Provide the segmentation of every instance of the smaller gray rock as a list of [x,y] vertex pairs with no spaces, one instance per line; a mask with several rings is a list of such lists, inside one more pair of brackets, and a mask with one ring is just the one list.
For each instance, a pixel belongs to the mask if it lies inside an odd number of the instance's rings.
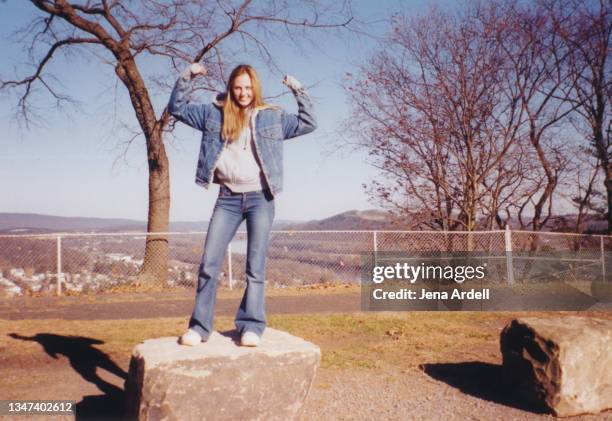
[[547,406],[556,415],[562,417],[588,413],[597,413],[612,408],[612,320],[572,316],[550,318],[523,318],[512,320],[501,333],[501,350],[503,357],[503,372],[505,384],[528,402]]
[[291,420],[299,416],[308,393],[312,385],[320,359],[320,349],[313,344],[285,332],[267,328],[258,347],[240,347],[239,338],[235,332],[221,334],[214,332],[207,342],[191,347],[179,345],[176,337],[150,339],[136,346],[133,351],[126,387],[126,397],[129,416],[142,420],[175,420],[179,421],[200,420]]

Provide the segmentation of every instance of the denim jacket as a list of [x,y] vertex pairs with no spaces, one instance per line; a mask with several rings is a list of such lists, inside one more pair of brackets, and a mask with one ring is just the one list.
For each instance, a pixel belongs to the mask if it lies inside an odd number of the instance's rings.
[[[277,194],[282,190],[283,178],[283,140],[292,138],[312,132],[316,127],[316,122],[313,113],[313,107],[310,97],[302,89],[293,91],[298,105],[298,115],[290,114],[276,107],[260,107],[256,109],[254,137],[255,150],[265,179],[272,194]],[[211,104],[193,104],[189,103],[188,97],[192,87],[192,78],[188,75],[182,75],[177,81],[172,92],[168,106],[169,113],[180,121],[203,132],[196,174],[196,183],[206,188],[214,181],[214,171],[224,145],[221,135],[223,116],[222,106],[216,102]]]

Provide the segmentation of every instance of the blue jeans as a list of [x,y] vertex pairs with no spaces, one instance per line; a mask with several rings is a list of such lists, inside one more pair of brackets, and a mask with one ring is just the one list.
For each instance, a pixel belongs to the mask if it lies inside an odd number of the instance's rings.
[[239,332],[251,331],[261,336],[266,326],[265,305],[265,263],[270,231],[274,217],[274,200],[269,192],[258,191],[243,193],[234,193],[225,186],[221,186],[216,204],[209,224],[199,271],[198,283],[194,309],[188,326],[199,333],[205,341],[212,332],[218,279],[223,263],[227,247],[242,221],[246,218],[247,232],[246,287],[239,309],[235,318],[235,325]]

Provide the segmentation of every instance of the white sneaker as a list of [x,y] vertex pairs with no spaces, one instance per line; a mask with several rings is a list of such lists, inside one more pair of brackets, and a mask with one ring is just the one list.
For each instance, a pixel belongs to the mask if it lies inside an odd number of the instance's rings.
[[192,329],[188,329],[188,331],[181,336],[180,335],[179,342],[180,344],[188,346],[194,346],[202,342],[202,338],[200,334],[194,330]]
[[241,345],[243,346],[254,347],[258,346],[258,345],[260,341],[260,337],[255,333],[250,331],[247,331],[242,334],[241,339]]

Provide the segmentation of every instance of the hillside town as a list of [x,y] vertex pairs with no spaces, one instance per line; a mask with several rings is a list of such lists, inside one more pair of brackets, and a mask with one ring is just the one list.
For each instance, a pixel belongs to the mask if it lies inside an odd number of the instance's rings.
[[[92,269],[83,268],[76,272],[61,272],[61,288],[63,292],[83,293],[98,292],[133,281],[143,261],[127,254],[121,253],[107,253],[97,257]],[[44,271],[36,271],[31,267],[14,267],[0,270],[0,296],[9,297],[37,294],[52,294],[57,292],[57,272],[48,270]],[[190,284],[194,281],[193,269],[188,265],[176,262],[168,268],[168,285],[172,286],[180,284]]]

